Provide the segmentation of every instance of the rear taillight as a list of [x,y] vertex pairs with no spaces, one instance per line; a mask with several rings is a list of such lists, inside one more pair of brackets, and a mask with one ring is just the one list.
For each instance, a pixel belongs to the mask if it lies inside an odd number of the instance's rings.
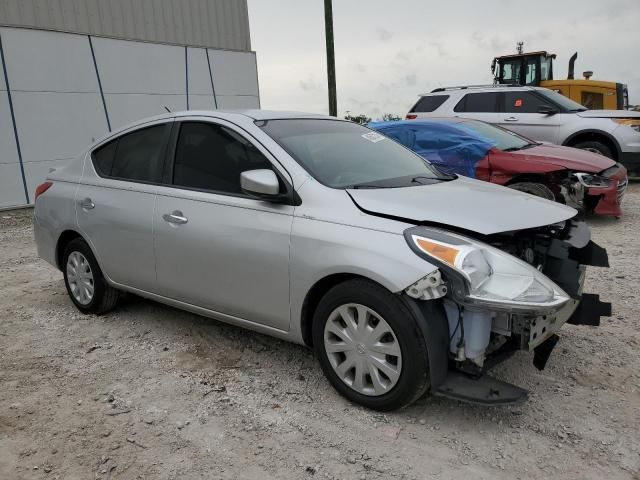
[[47,181],[43,183],[39,185],[38,185],[35,191],[35,196],[34,203],[38,198],[38,197],[47,191],[53,184],[53,182]]
[[417,118],[417,115],[415,114],[407,114],[405,118],[408,120],[412,120]]

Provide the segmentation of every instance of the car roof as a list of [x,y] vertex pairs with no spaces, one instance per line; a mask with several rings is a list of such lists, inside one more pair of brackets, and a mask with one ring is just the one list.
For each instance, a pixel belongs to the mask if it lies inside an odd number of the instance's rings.
[[435,95],[439,95],[448,94],[456,92],[463,93],[469,93],[474,92],[479,93],[483,93],[495,91],[506,91],[504,90],[519,91],[544,90],[543,87],[512,85],[498,85],[476,86],[471,85],[467,86],[439,87],[430,92],[419,94],[420,97]]
[[342,119],[321,114],[291,111],[262,110],[258,109],[218,109],[214,110],[192,110],[169,112],[153,116],[146,117],[119,127],[100,138],[89,147],[91,149],[107,140],[117,137],[130,130],[137,129],[147,124],[165,120],[170,120],[185,117],[208,117],[222,119],[231,121],[244,119],[248,118],[255,121],[262,120],[289,119],[299,119],[310,118],[343,121],[348,121]]

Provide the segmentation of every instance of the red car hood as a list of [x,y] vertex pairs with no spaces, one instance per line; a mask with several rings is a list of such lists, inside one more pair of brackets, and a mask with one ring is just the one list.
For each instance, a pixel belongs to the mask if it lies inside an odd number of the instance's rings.
[[534,147],[524,149],[512,152],[507,152],[518,156],[520,160],[559,166],[572,170],[593,173],[600,172],[615,165],[614,161],[608,158],[598,154],[584,150],[568,147],[553,145],[541,144]]

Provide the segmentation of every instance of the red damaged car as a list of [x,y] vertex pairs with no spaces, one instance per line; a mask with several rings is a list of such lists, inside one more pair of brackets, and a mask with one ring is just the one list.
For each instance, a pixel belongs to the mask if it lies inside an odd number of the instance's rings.
[[507,130],[481,121],[458,118],[434,118],[426,120],[370,123],[368,126],[401,143],[444,171],[499,184],[563,203],[588,212],[618,217],[622,216],[621,203],[627,184],[627,170],[620,164],[599,154],[569,147],[538,143]]

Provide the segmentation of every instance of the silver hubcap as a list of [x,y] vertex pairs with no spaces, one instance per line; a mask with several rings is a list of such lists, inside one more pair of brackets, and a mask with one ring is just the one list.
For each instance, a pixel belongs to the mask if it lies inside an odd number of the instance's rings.
[[94,280],[91,268],[89,263],[85,256],[80,252],[74,251],[69,255],[66,267],[67,279],[71,292],[76,301],[85,306],[90,303],[94,294]]
[[361,304],[346,304],[334,309],[325,325],[324,334],[324,346],[329,360],[335,372],[344,383],[359,393],[370,396],[378,396],[389,392],[396,384],[400,376],[402,365],[402,356],[399,343],[390,325],[379,315],[371,309]]

